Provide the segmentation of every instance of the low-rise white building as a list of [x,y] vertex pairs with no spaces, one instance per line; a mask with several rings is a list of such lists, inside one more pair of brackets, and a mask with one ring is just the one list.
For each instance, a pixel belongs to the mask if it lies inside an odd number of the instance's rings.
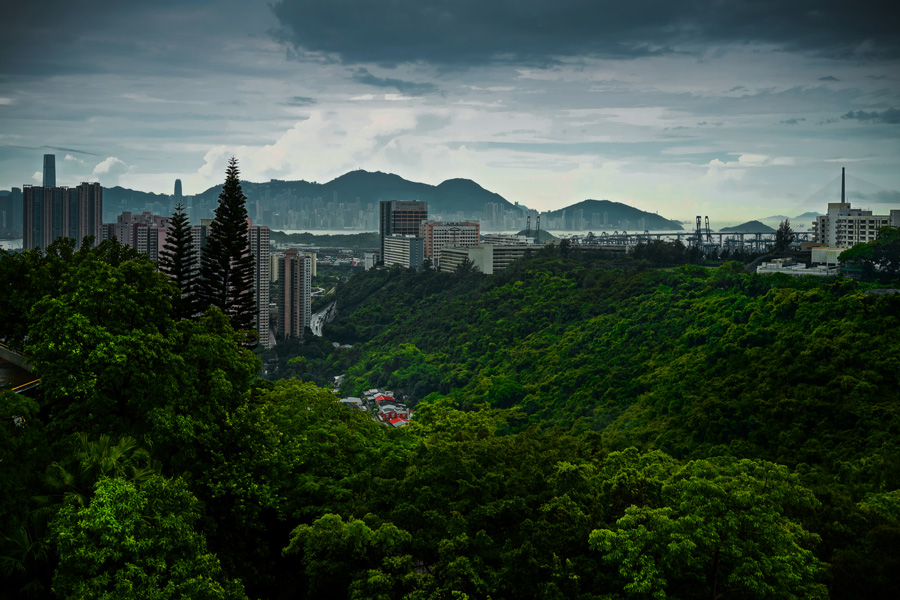
[[537,250],[534,245],[502,245],[498,246],[486,244],[478,247],[468,248],[451,247],[443,249],[440,271],[453,272],[467,259],[477,269],[486,274],[492,274],[502,271],[512,263],[522,258],[527,252]]
[[759,265],[756,272],[759,274],[770,274],[781,273],[793,276],[814,276],[818,277],[841,276],[841,267],[825,265],[809,267],[801,263],[796,263],[793,259],[785,258],[780,258]]

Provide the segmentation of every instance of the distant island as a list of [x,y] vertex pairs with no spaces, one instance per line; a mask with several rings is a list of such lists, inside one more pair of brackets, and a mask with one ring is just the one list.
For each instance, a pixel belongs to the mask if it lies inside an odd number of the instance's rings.
[[723,233],[775,233],[775,229],[756,220],[753,220],[736,226],[721,228],[719,231]]
[[538,230],[534,229],[528,230],[524,229],[516,233],[520,236],[529,236],[533,238],[535,242],[539,244],[550,243],[558,239],[556,236],[543,229]]
[[680,221],[666,219],[658,214],[646,212],[622,203],[606,200],[599,200],[589,199],[555,211],[551,211],[542,214],[542,219],[548,219],[552,222],[565,224],[563,227],[544,224],[553,229],[576,230],[611,230],[615,229],[681,231],[683,228]]

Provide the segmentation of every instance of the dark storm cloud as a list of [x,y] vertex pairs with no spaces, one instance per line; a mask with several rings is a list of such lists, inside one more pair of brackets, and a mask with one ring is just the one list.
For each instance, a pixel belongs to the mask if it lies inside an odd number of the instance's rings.
[[381,78],[374,75],[364,68],[359,68],[352,74],[352,79],[359,83],[380,87],[394,88],[404,94],[415,95],[420,95],[432,92],[437,89],[435,85],[428,83],[421,83],[411,82],[393,78]]
[[30,0],[4,3],[3,53],[0,62],[0,74],[34,77],[62,74],[71,75],[138,71],[142,75],[153,74],[168,75],[178,73],[195,75],[209,69],[231,64],[233,72],[239,70],[231,55],[221,49],[228,43],[247,35],[247,30],[258,28],[260,34],[266,30],[260,23],[274,21],[264,2],[241,0],[130,0],[126,3],[119,0]]
[[841,116],[842,119],[849,120],[854,119],[860,121],[866,121],[875,123],[900,124],[900,109],[890,108],[881,112],[873,111],[869,112],[861,110],[857,111],[851,111]]
[[632,57],[669,52],[672,47],[692,47],[730,43],[766,43],[794,51],[805,51],[834,56],[900,57],[897,13],[872,0],[862,0],[851,7],[837,0],[765,0],[723,3],[719,0],[694,0],[686,3],[667,0],[635,0],[626,3],[603,0],[396,0],[389,3],[375,0],[282,0],[271,7],[283,26],[275,37],[308,51],[338,55],[345,63],[378,63],[388,65],[419,60],[444,65],[479,64],[498,60],[517,61],[542,61],[554,56]]
[[820,77],[819,80],[822,81],[832,81],[836,82],[841,80],[833,76],[829,75],[830,76]]

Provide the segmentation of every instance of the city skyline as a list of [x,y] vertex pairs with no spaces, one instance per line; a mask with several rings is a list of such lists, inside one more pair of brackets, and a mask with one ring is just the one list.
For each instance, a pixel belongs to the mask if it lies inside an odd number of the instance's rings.
[[[547,212],[588,199],[606,199],[686,221],[701,213],[722,222],[825,209],[816,193],[839,176],[840,167],[871,185],[852,202],[868,207],[900,206],[900,69],[896,19],[867,2],[845,13],[826,5],[812,12],[799,2],[720,7],[703,1],[686,8],[649,0],[624,7],[601,2],[496,2],[490,10],[479,4],[399,1],[387,6],[359,2],[261,1],[118,3],[97,0],[76,6],[46,0],[9,8],[9,49],[0,64],[0,189],[40,183],[42,155],[55,153],[57,185],[74,186],[85,180],[171,195],[176,178],[188,196],[218,184],[227,158],[238,156],[245,182],[281,179],[325,182],[356,168],[387,172],[432,185],[457,177],[470,179],[510,200]],[[25,44],[38,35],[46,44]]]

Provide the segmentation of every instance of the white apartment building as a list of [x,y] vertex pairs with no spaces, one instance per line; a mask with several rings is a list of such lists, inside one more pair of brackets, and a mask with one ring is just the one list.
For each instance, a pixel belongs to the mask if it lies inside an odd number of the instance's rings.
[[856,244],[875,240],[879,229],[886,226],[900,227],[900,210],[890,210],[889,215],[873,215],[871,210],[856,209],[852,208],[849,202],[828,203],[827,214],[816,218],[813,224],[814,241],[830,248],[849,248]]
[[390,235],[383,237],[382,242],[384,249],[384,265],[389,267],[398,264],[403,267],[417,269],[422,267],[424,260],[424,239],[420,237],[411,235]]
[[424,252],[425,258],[431,259],[434,265],[439,266],[442,249],[446,247],[472,247],[480,245],[480,224],[476,221],[461,221],[447,222],[431,220],[420,222],[419,236],[424,239]]

